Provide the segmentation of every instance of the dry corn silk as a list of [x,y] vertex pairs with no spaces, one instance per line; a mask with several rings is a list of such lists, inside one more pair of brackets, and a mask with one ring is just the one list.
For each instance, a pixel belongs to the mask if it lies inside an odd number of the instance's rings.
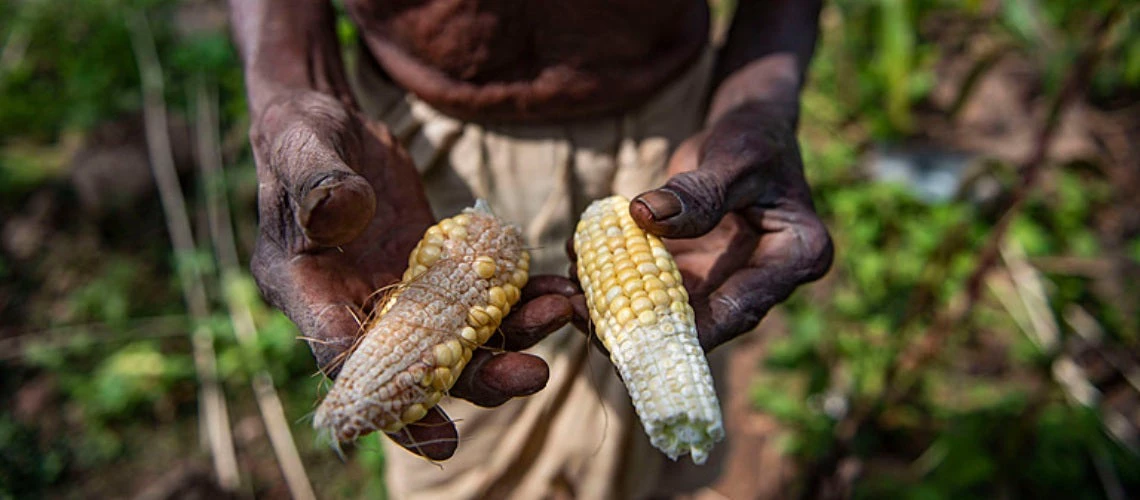
[[475,350],[486,342],[520,297],[521,289],[528,281],[529,255],[523,246],[520,229],[495,217],[482,199],[474,206],[429,228],[409,257],[408,267],[400,283],[391,288],[375,316],[364,324],[362,335],[315,414],[313,428],[327,432],[338,442],[348,442],[376,430],[392,434],[421,419],[448,392]]
[[722,417],[708,362],[698,340],[693,311],[674,260],[659,238],[642,230],[629,215],[629,201],[620,195],[593,202],[585,211],[576,228],[574,246],[577,257],[577,274],[586,298],[595,334],[607,349],[630,395],[635,409],[652,444],[673,459],[689,453],[696,464],[704,463],[713,445],[724,438]]

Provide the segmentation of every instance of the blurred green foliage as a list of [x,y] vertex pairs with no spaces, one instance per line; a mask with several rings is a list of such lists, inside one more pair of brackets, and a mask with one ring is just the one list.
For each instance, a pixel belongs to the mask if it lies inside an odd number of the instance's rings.
[[[885,400],[892,371],[904,349],[927,336],[935,316],[961,298],[966,279],[978,264],[977,255],[996,222],[988,207],[963,198],[939,203],[920,200],[907,186],[869,183],[853,166],[860,162],[857,148],[835,137],[866,126],[868,142],[893,141],[915,133],[911,112],[930,92],[934,64],[951,49],[921,37],[920,24],[950,14],[983,27],[975,36],[995,39],[1042,66],[1044,95],[1054,95],[1087,35],[1091,20],[1116,2],[1002,1],[994,24],[981,22],[981,2],[835,0],[831,14],[836,17],[823,34],[804,99],[804,155],[817,207],[832,232],[838,257],[826,281],[796,294],[784,307],[788,325],[787,335],[771,343],[762,374],[753,382],[753,401],[788,426],[785,447],[810,466],[849,452],[864,459],[866,470],[854,493],[861,498],[1056,497],[1105,498],[1104,470],[1127,488],[1140,489],[1140,458],[1106,434],[1099,411],[1070,401],[1049,371],[1059,353],[1040,348],[988,291],[965,323],[958,326],[930,363],[892,380],[915,380],[915,389],[900,400]],[[1032,259],[1056,256],[1097,259],[1105,254],[1094,224],[1098,212],[1114,203],[1113,185],[1082,164],[1055,167],[1013,220],[1006,239]],[[1071,305],[1090,311],[1118,349],[1137,352],[1137,319],[1122,315],[1114,303],[1091,291],[1089,277],[1045,272],[1049,312],[1066,336],[1075,334],[1060,318]],[[1117,26],[1093,81],[1092,100],[1136,92],[1140,85],[1131,55],[1140,41],[1136,23],[1140,9],[1131,8]],[[841,450],[844,418],[862,409],[873,416],[850,440],[851,450]],[[914,310],[922,290],[930,291],[933,308]],[[998,174],[1007,192],[1017,180]],[[852,81],[860,83],[853,94],[843,83]]]
[[198,78],[208,78],[221,94],[223,124],[227,126],[243,119],[246,110],[240,65],[224,30],[178,31],[179,2],[172,0],[81,0],[62,2],[47,0],[26,0],[0,3],[0,19],[6,20],[0,27],[0,132],[0,195],[17,196],[61,174],[74,145],[66,140],[69,134],[86,131],[103,121],[140,111],[142,91],[125,16],[132,12],[144,12],[151,21],[154,40],[164,67],[167,101],[174,110],[186,110],[190,88]]
[[[5,413],[0,419],[0,498],[36,497],[60,491],[61,480],[150,453],[160,462],[179,459],[186,449],[198,448],[194,435],[181,449],[158,446],[168,439],[154,439],[141,448],[146,436],[169,433],[178,440],[173,421],[195,415],[197,381],[188,332],[207,331],[214,341],[222,387],[230,395],[232,418],[251,411],[248,383],[256,371],[266,369],[286,393],[290,416],[309,413],[319,381],[306,346],[296,341],[297,329],[282,314],[264,305],[247,271],[222,272],[204,234],[198,234],[202,247],[189,255],[171,255],[165,239],[103,248],[91,267],[83,267],[91,259],[72,260],[78,278],[48,311],[27,311],[27,317],[44,319],[42,340],[27,343],[19,363],[0,362],[13,384],[37,375],[58,398],[59,410],[34,427]],[[219,102],[221,135],[247,127],[242,73],[225,26],[202,22],[175,0],[80,0],[73,2],[28,0],[1,3],[0,56],[0,196],[12,201],[65,175],[65,167],[81,135],[103,122],[138,113],[143,102],[127,19],[134,12],[147,17],[163,68],[167,104],[175,115],[192,116],[195,85],[203,85],[215,91]],[[240,229],[253,225],[253,168],[248,152],[241,150],[224,175]],[[197,323],[186,317],[175,269],[187,269],[204,276],[213,298],[210,317]],[[259,331],[254,346],[240,345],[235,338],[228,305],[250,308]],[[79,238],[72,226],[63,226],[52,251],[67,262],[66,238]],[[0,398],[5,407],[16,405],[16,388],[6,386]],[[307,452],[316,444],[302,435],[297,438]],[[192,211],[202,203],[201,196],[190,196]],[[0,258],[0,278],[8,274],[7,262]],[[201,186],[190,184],[186,191],[200,194]]]

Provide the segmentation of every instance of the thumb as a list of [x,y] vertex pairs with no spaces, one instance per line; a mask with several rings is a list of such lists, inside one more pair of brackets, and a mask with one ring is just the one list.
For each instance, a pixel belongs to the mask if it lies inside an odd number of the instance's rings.
[[374,215],[376,208],[375,193],[370,183],[346,164],[332,143],[333,139],[322,133],[320,128],[301,122],[278,137],[270,163],[290,199],[294,221],[311,243],[321,247],[339,246],[351,241],[364,230]]
[[295,184],[292,190],[297,193],[296,199],[295,219],[307,238],[319,246],[339,246],[351,241],[362,232],[374,215],[376,208],[375,194],[369,183],[342,163],[334,162],[313,168]]
[[757,119],[742,111],[724,117],[710,130],[697,135],[682,143],[671,159],[669,169],[675,175],[661,188],[641,194],[630,203],[631,216],[642,228],[659,236],[673,238],[692,238],[704,235],[716,226],[727,212],[742,209],[768,194],[776,186],[762,180],[758,173],[761,167],[778,167],[781,160],[779,152],[789,148],[779,146],[784,135],[793,137],[791,147],[794,151],[794,136],[784,127],[769,126],[765,133],[756,133]]
[[630,212],[635,221],[645,230],[659,236],[671,238],[692,238],[701,236],[709,232],[719,223],[726,212],[734,208],[728,204],[727,195],[731,186],[718,171],[701,169],[676,175],[662,187],[639,195],[631,202]]

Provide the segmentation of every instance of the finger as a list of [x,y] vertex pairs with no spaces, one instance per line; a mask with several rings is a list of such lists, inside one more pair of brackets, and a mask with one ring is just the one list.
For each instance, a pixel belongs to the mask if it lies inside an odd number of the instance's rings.
[[833,259],[833,246],[825,227],[814,215],[794,212],[767,211],[752,216],[763,218],[759,225],[776,231],[765,236],[747,269],[732,275],[708,297],[707,303],[698,306],[698,327],[702,347],[708,351],[755,327],[771,307],[786,300],[798,286],[822,277],[830,267]]
[[454,424],[439,406],[435,406],[429,410],[426,416],[417,422],[408,425],[399,432],[387,434],[392,440],[412,453],[423,456],[431,460],[440,461],[450,458],[454,453],[458,445],[458,433]]
[[[772,116],[749,109],[724,115],[708,132],[685,141],[671,159],[670,172],[675,174],[662,188],[649,191],[635,198],[631,204],[631,215],[642,228],[659,236],[675,238],[691,238],[705,234],[718,224],[725,213],[785,195],[785,184],[801,192],[799,156],[791,121],[783,116]],[[768,182],[786,178],[797,182]]]
[[311,170],[296,190],[299,201],[295,219],[308,239],[318,246],[330,247],[343,245],[355,239],[365,228],[376,211],[376,200],[372,188],[364,178],[350,171],[341,163],[327,163]]
[[540,296],[554,294],[568,297],[580,293],[580,289],[572,281],[565,277],[554,275],[537,275],[531,277],[521,291],[521,299],[524,303]]
[[375,194],[370,184],[345,163],[341,134],[351,118],[345,108],[330,98],[327,102],[313,96],[304,106],[292,100],[273,105],[262,115],[254,145],[259,152],[259,162],[266,162],[289,198],[294,220],[312,245],[319,247],[339,246],[351,241],[366,227],[376,209]]
[[480,406],[489,407],[499,406],[511,398],[531,395],[545,387],[549,377],[549,367],[541,358],[528,354],[513,352],[507,352],[496,354],[484,349],[478,349],[450,391],[451,396],[462,398]]
[[251,270],[260,291],[269,304],[283,311],[289,319],[297,325],[303,338],[309,345],[319,368],[330,378],[335,378],[346,356],[361,332],[360,320],[365,317],[350,297],[366,297],[371,293],[364,282],[329,281],[329,277],[342,271],[324,255],[304,255],[292,258],[274,241],[259,237],[251,264]]
[[503,338],[496,344],[494,339],[488,341],[489,345],[502,345],[505,350],[516,351],[529,348],[566,324],[573,318],[574,312],[569,298],[555,294],[547,294],[522,303],[520,307],[510,313],[500,326],[500,331]]
[[570,281],[571,281],[575,288],[580,289],[580,281],[578,276],[577,261],[577,257],[574,245],[574,236],[568,238],[565,244],[565,248],[569,262],[566,274]]
[[574,237],[572,236],[566,240],[565,245],[565,251],[567,255],[570,262],[572,263],[576,262],[577,257],[575,248]]

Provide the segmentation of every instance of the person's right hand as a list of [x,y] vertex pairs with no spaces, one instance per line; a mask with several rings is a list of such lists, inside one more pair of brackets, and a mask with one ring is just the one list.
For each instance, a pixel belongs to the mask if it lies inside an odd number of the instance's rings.
[[[270,101],[255,117],[250,136],[257,165],[260,231],[251,265],[253,275],[267,301],[284,312],[301,330],[323,372],[335,378],[342,357],[362,331],[358,321],[370,315],[376,291],[399,280],[406,266],[408,255],[434,220],[414,166],[408,156],[384,127],[365,118],[355,109],[327,95],[308,91],[291,93]],[[515,397],[534,393],[544,387],[549,374],[547,365],[538,357],[516,352],[495,353],[479,348],[449,394],[483,406],[495,406]],[[524,303],[517,304],[500,328],[504,337],[488,344],[515,350],[527,348],[567,322],[573,314],[567,296],[575,288],[564,278],[540,276],[532,278],[522,292]],[[437,461],[452,456],[457,444],[456,428],[437,406],[423,420],[390,437],[407,449]]]

